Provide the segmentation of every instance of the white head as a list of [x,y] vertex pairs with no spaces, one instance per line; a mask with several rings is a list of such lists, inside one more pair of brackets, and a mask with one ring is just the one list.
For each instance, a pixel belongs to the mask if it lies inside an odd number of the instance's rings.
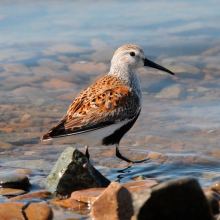
[[139,68],[144,66],[144,63],[145,55],[141,48],[135,45],[124,45],[119,48],[116,51],[111,61],[111,70],[117,72],[121,70],[121,69],[125,69],[133,72]]
[[130,73],[135,73],[137,69],[144,66],[148,66],[154,68],[167,72],[173,75],[175,74],[165,68],[145,58],[145,54],[141,48],[135,45],[124,45],[119,48],[115,52],[111,61],[111,67],[110,72],[118,76],[122,74],[123,74],[124,76],[125,72]]

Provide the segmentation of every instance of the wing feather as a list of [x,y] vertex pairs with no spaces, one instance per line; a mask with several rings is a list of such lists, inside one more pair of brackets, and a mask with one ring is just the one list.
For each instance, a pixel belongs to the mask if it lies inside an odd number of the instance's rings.
[[[52,137],[55,137],[71,135],[87,132],[93,130],[99,129],[124,120],[128,120],[133,117],[140,109],[140,104],[138,96],[133,92],[130,88],[120,81],[115,80],[115,77],[107,78],[107,80],[105,77],[87,89],[81,92],[70,106],[67,113],[57,125],[50,130],[47,134],[43,136],[43,139],[48,139]],[[112,81],[111,85],[108,81]]]

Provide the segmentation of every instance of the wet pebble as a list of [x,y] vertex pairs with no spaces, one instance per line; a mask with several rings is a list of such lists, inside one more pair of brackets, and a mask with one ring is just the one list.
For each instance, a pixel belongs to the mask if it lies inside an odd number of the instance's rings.
[[212,190],[216,192],[220,195],[220,182],[216,182],[212,184],[210,188]]
[[41,66],[44,66],[45,68],[45,66],[53,70],[54,68],[54,70],[61,69],[63,68],[65,64],[61,62],[50,59],[40,59],[36,62]]
[[28,189],[28,188],[30,185],[28,177],[24,174],[16,172],[8,172],[6,173],[1,173],[0,176],[0,185],[5,188],[11,188],[24,189]]
[[39,97],[43,97],[45,96],[45,92],[42,91],[42,89],[26,86],[22,86],[24,87],[20,87],[16,89],[15,89],[12,91],[16,97],[19,96],[21,96],[29,98],[34,101],[35,103],[38,98],[39,100]]
[[[71,198],[85,203],[93,203],[103,192],[106,188],[92,188],[88,189],[76,191],[75,191],[71,194]],[[156,181],[152,180],[142,180],[140,181],[134,181],[122,184],[121,185],[125,187],[132,193],[136,192],[140,190],[149,188],[154,186],[158,184]]]
[[217,192],[210,190],[206,192],[205,191],[205,195],[208,202],[212,211],[212,212],[214,215],[219,213],[219,204],[220,196]]
[[85,203],[93,203],[97,198],[105,189],[106,188],[91,188],[89,189],[82,190],[76,191],[75,191],[71,194],[71,198]]
[[88,205],[86,203],[82,202],[76,200],[71,198],[69,198],[65,199],[51,200],[50,202],[52,205],[61,207],[73,209],[77,209],[80,210],[78,209],[88,208]]
[[49,191],[45,190],[41,190],[39,191],[28,193],[24,195],[17,196],[9,199],[11,200],[9,201],[19,201],[24,200],[26,201],[36,199],[40,200],[45,199],[47,199],[51,197],[51,193]]
[[120,184],[116,182],[112,182],[103,192],[92,205],[91,208],[91,214],[93,219],[100,220],[106,219],[125,220],[130,220],[133,214],[132,198],[130,193],[125,187]]
[[3,66],[3,69],[8,72],[23,74],[31,74],[31,72],[29,68],[23,64],[19,63],[10,63],[12,64],[7,64]]
[[[44,204],[42,204],[32,203],[28,205],[28,203],[16,203],[8,202],[4,202],[0,204],[0,219],[11,219],[25,219],[24,216],[21,210],[23,206],[24,208],[24,212],[27,218],[27,219],[36,220],[51,220],[53,219],[53,215],[52,211],[50,207]],[[26,209],[25,206],[25,205],[27,205]]]
[[122,184],[125,187],[132,193],[134,193],[143,189],[151,188],[152,187],[158,184],[158,182],[154,180],[142,180],[138,181],[134,181]]
[[0,195],[5,196],[16,196],[26,193],[27,191],[21,189],[7,188],[3,188],[1,189],[0,190]]

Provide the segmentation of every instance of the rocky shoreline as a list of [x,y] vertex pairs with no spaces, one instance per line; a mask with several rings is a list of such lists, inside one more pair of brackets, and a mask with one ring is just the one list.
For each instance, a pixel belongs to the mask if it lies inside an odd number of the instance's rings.
[[85,218],[97,220],[108,219],[128,220],[161,219],[177,219],[181,220],[192,219],[216,220],[220,219],[219,209],[220,191],[220,183],[216,182],[208,189],[202,189],[196,179],[192,177],[184,177],[170,180],[159,183],[155,180],[138,178],[134,181],[125,183],[111,182],[106,178],[97,170],[93,166],[83,153],[76,148],[68,147],[61,155],[45,181],[45,188],[41,190],[33,191],[28,192],[31,185],[28,176],[28,170],[18,170],[0,175],[1,189],[0,219],[19,219],[32,220],[39,219],[46,220],[59,219],[59,212],[56,207],[83,214]]

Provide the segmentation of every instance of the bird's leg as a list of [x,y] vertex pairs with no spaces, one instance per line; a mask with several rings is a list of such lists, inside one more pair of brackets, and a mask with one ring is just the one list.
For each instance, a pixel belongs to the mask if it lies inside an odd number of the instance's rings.
[[89,152],[88,151],[88,146],[85,146],[86,150],[85,154],[88,160],[89,160],[90,156]]
[[144,162],[148,160],[148,158],[142,160],[132,161],[125,157],[121,155],[121,153],[119,151],[119,144],[116,144],[116,156],[121,159],[129,163],[139,163]]
[[116,156],[121,159],[129,163],[129,162],[133,162],[132,161],[128,159],[121,155],[121,153],[119,151],[119,144],[116,144]]

